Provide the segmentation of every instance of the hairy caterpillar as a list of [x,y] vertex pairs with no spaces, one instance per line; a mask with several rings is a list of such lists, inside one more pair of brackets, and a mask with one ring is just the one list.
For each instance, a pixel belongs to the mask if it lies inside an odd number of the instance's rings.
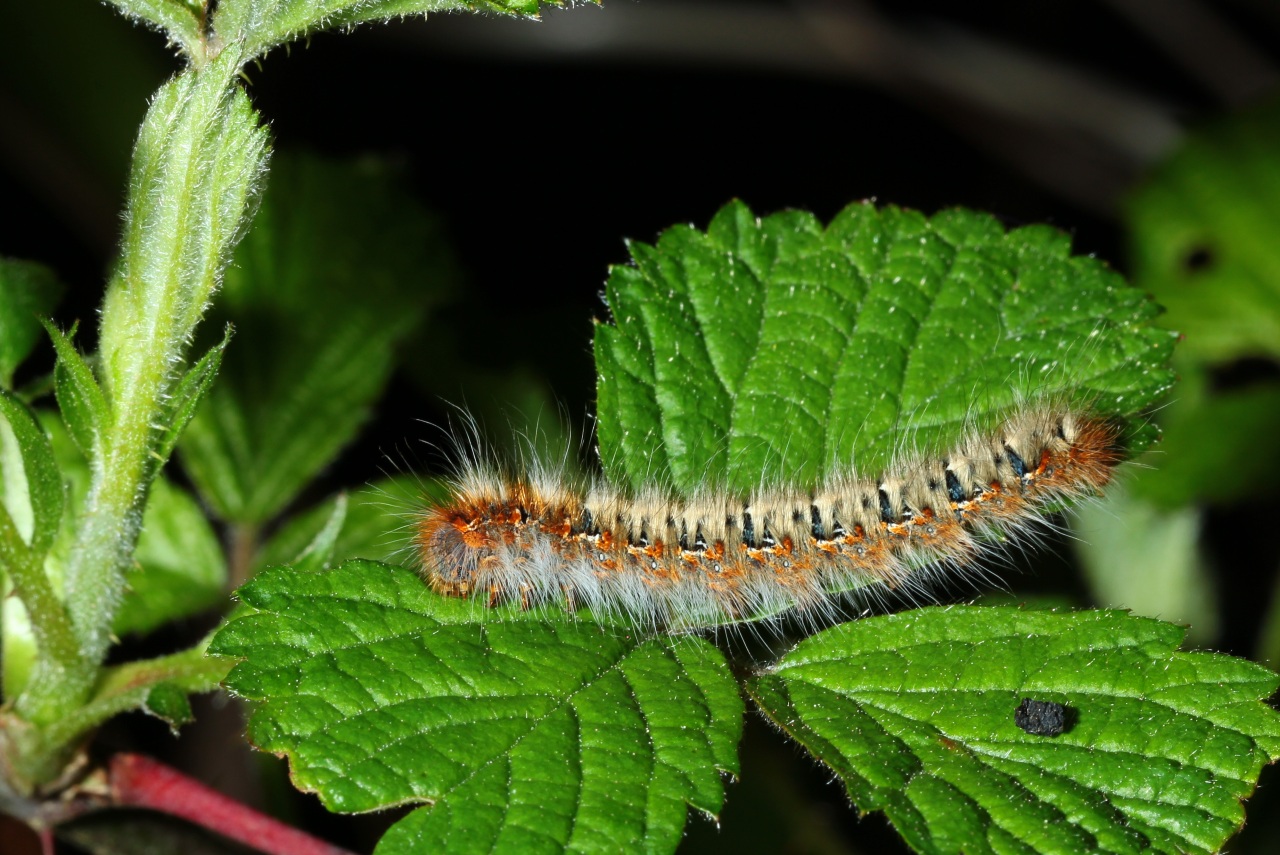
[[439,594],[479,598],[491,605],[514,599],[527,606],[557,602],[628,617],[646,627],[689,628],[733,622],[795,609],[832,610],[839,594],[878,583],[892,588],[923,589],[920,574],[968,564],[997,542],[1035,525],[1054,505],[1102,490],[1122,456],[1116,424],[1063,404],[1025,404],[991,431],[973,430],[945,454],[908,454],[876,478],[850,470],[833,471],[817,486],[765,485],[747,495],[735,495],[711,485],[683,498],[653,487],[633,494],[600,481],[576,480],[542,465],[516,476],[477,462],[457,476],[450,501],[426,511],[416,523],[415,543],[427,581]]

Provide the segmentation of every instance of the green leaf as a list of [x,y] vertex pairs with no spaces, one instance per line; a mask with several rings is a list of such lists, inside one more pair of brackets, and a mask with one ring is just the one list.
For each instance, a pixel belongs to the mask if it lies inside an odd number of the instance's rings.
[[612,269],[606,292],[614,323],[596,325],[599,439],[607,475],[635,487],[660,474],[684,492],[711,479],[745,490],[771,478],[812,483],[836,461],[857,460],[860,469],[873,472],[890,460],[907,433],[923,448],[954,442],[966,427],[1007,410],[1027,395],[1077,398],[1104,414],[1132,415],[1155,402],[1174,380],[1166,366],[1175,337],[1149,326],[1159,308],[1097,259],[1071,256],[1068,236],[1039,225],[1006,232],[991,216],[959,209],[927,217],[912,211],[855,203],[824,227],[806,212],[786,212],[759,219],[740,202],[720,210],[705,234],[690,227],[669,228],[654,246],[632,243],[633,265]]
[[1150,291],[1169,312],[1162,322],[1185,333],[1186,340],[1179,352],[1186,358],[1212,362],[1227,361],[1249,356],[1280,357],[1280,251],[1272,226],[1280,217],[1280,106],[1273,104],[1235,116],[1192,134],[1134,197],[1128,208],[1135,285]]
[[239,249],[236,266],[229,270],[219,314],[237,325],[236,345],[228,351],[221,375],[179,442],[183,463],[203,498],[225,519],[239,523],[259,524],[273,518],[356,434],[385,385],[394,364],[395,348],[413,329],[450,280],[451,268],[432,221],[404,192],[389,172],[372,163],[338,167],[314,158],[280,158],[253,229]]
[[333,30],[347,28],[363,22],[455,11],[490,11],[508,14],[535,15],[539,6],[539,0],[382,0],[247,0],[222,0],[214,16],[213,26],[223,39],[234,39],[245,43],[247,60],[301,37],[324,29]]
[[379,852],[435,851],[626,850],[671,851],[681,837],[688,805],[709,814],[719,810],[723,797],[721,772],[734,773],[743,712],[740,696],[719,652],[696,637],[641,639],[588,622],[548,622],[513,609],[486,611],[469,602],[439,598],[408,570],[354,560],[328,573],[299,573],[288,568],[267,569],[239,592],[246,607],[221,630],[209,648],[212,653],[246,658],[228,675],[226,686],[256,702],[249,731],[258,748],[290,758],[292,780],[335,810],[360,811],[409,802],[431,803],[407,816],[385,837]]
[[231,338],[233,328],[228,325],[221,341],[210,349],[184,376],[175,389],[169,406],[166,420],[167,424],[152,458],[152,465],[157,472],[167,461],[182,434],[212,386],[221,366],[223,354]]
[[172,683],[161,683],[150,690],[145,700],[144,709],[149,713],[163,720],[175,731],[181,726],[195,720],[187,694],[183,689]]
[[14,372],[30,353],[39,340],[40,326],[39,317],[49,314],[59,302],[64,289],[52,271],[42,265],[14,259],[0,258],[0,388],[8,389],[12,387]]
[[[921,610],[851,622],[809,638],[747,686],[765,714],[840,776],[859,811],[883,810],[912,846],[923,853],[1044,852],[1215,852],[1245,820],[1241,800],[1253,791],[1261,766],[1280,757],[1280,715],[1260,702],[1277,688],[1277,676],[1253,663],[1217,654],[1175,652],[1184,635],[1178,626],[1116,612],[1057,613],[973,607]],[[1032,735],[1015,724],[1015,711],[1025,697],[1064,704],[1071,711],[1066,731],[1056,736]]]
[[205,4],[196,0],[109,0],[125,15],[142,21],[163,32],[189,55],[201,55],[197,48],[203,41],[202,27]]
[[3,468],[3,492],[4,508],[23,539],[22,547],[28,549],[37,565],[49,550],[59,529],[65,498],[65,490],[49,437],[27,407],[8,393],[0,389],[0,464]]
[[55,347],[57,358],[55,369],[55,387],[58,403],[70,435],[85,456],[90,458],[98,452],[103,432],[110,423],[111,418],[110,407],[88,363],[68,336],[47,320],[44,325]]
[[154,482],[144,515],[143,526],[135,556],[136,564],[126,577],[128,588],[112,627],[115,634],[147,633],[167,623],[199,613],[224,600],[228,571],[219,539],[197,501],[185,491],[162,478]]

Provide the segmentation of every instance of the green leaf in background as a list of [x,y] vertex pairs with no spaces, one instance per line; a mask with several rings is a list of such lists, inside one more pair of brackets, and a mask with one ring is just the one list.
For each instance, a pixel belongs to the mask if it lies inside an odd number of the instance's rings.
[[1225,390],[1210,390],[1210,380],[1203,372],[1186,371],[1180,379],[1176,398],[1159,413],[1163,434],[1160,447],[1145,459],[1151,468],[1142,470],[1133,481],[1133,494],[1167,510],[1205,502],[1224,503],[1270,494],[1280,473],[1280,444],[1273,441],[1280,431],[1280,388],[1270,383]]
[[1135,495],[1130,487],[1132,471],[1120,475],[1100,501],[1082,503],[1072,514],[1075,549],[1091,589],[1093,603],[1106,607],[1124,607],[1140,614],[1190,626],[1187,634],[1194,644],[1212,644],[1218,636],[1218,604],[1213,580],[1200,549],[1201,515],[1198,507],[1164,508]]
[[334,559],[336,543],[344,527],[349,503],[346,493],[337,495],[331,505],[332,509],[323,527],[289,565],[297,572],[315,572],[324,570],[330,567]]
[[718,650],[695,637],[639,639],[588,622],[551,622],[511,609],[485,611],[472,603],[436,597],[412,571],[354,560],[328,573],[301,573],[284,567],[265,570],[239,592],[244,606],[215,637],[210,653],[245,658],[226,679],[229,689],[257,702],[250,725],[251,741],[264,750],[290,757],[292,779],[334,810],[361,811],[396,804],[430,802],[404,819],[383,839],[379,852],[573,850],[577,851],[672,850],[681,837],[688,806],[713,815],[723,802],[722,773],[734,773],[743,712],[742,700]]
[[1275,223],[1280,221],[1280,107],[1274,104],[1224,120],[1192,135],[1133,198],[1128,209],[1135,285],[1151,292],[1168,311],[1161,322],[1186,334],[1179,351],[1183,358],[1213,363],[1251,356],[1280,358],[1280,243],[1276,240]]
[[[1135,284],[1148,290],[1169,310],[1161,322],[1184,331],[1186,339],[1179,348],[1180,385],[1177,399],[1158,415],[1166,436],[1159,455],[1149,458],[1153,467],[1133,481],[1132,494],[1164,510],[1203,503],[1253,505],[1260,496],[1269,501],[1280,473],[1280,391],[1272,371],[1258,372],[1257,366],[1280,360],[1280,243],[1275,236],[1275,224],[1280,217],[1280,103],[1272,102],[1195,130],[1132,198],[1127,208]],[[1258,557],[1234,548],[1225,554],[1233,565],[1220,568],[1236,579],[1265,573],[1274,589],[1257,647],[1257,657],[1275,667],[1280,661],[1280,587],[1275,586],[1274,556],[1257,568]]]
[[690,227],[669,228],[654,246],[632,243],[633,264],[612,269],[606,293],[614,323],[596,326],[599,442],[608,475],[634,487],[661,475],[686,491],[711,479],[744,490],[772,477],[813,483],[833,465],[855,460],[867,472],[885,465],[909,433],[921,448],[954,443],[966,426],[1006,411],[1027,394],[1072,396],[1107,414],[1134,415],[1157,400],[1173,382],[1167,363],[1175,338],[1149,325],[1159,308],[1097,259],[1071,256],[1068,236],[1040,225],[1006,232],[990,215],[956,209],[928,217],[912,211],[855,203],[824,227],[807,212],[786,212],[759,219],[744,205],[732,202],[716,215],[705,234]]
[[[348,494],[346,510],[341,529],[332,545],[331,563],[339,563],[351,558],[361,558],[412,567],[414,560],[407,550],[412,538],[412,516],[422,509],[435,485],[408,474],[380,480]],[[318,540],[337,512],[336,496],[304,512],[291,516],[261,549],[253,565],[259,569],[275,565],[292,564]],[[441,499],[447,494],[437,489],[437,494]]]
[[[747,685],[752,696],[770,718],[840,776],[858,810],[883,810],[912,846],[922,853],[1049,852],[1216,852],[1245,820],[1241,800],[1253,791],[1261,766],[1280,757],[1280,715],[1261,702],[1277,688],[1277,677],[1259,665],[1218,654],[1176,652],[1183,630],[1173,625],[1116,612],[1060,613],[972,607],[922,610],[850,622],[810,638]],[[1024,697],[1064,704],[1070,711],[1067,730],[1056,737],[1025,733],[1015,723],[1015,711]]]
[[429,307],[441,300],[451,282],[452,267],[433,222],[399,186],[394,176],[374,162],[342,167],[309,157],[281,157],[277,162],[253,228],[238,248],[235,265],[228,271],[217,315],[237,327],[218,379],[178,443],[184,465],[205,501],[225,520],[253,525],[271,519],[354,437],[382,391],[394,364],[395,346],[415,328]]
[[1206,371],[1183,370],[1175,395],[1156,414],[1163,432],[1161,443],[1123,473],[1099,503],[1084,503],[1069,518],[1081,564],[1095,604],[1129,608],[1140,614],[1191,625],[1189,635],[1194,644],[1214,644],[1220,624],[1214,575],[1200,542],[1206,503],[1223,504],[1268,495],[1280,473],[1280,448],[1273,440],[1280,428],[1280,390],[1266,385],[1214,391]]
[[0,258],[0,388],[12,389],[14,372],[30,353],[39,340],[41,333],[40,317],[48,315],[58,304],[64,289],[52,271],[40,264],[8,258]]

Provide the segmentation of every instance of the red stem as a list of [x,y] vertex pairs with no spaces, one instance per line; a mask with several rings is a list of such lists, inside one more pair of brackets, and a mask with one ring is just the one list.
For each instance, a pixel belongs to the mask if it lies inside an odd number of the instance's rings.
[[120,753],[111,758],[109,769],[111,795],[114,805],[146,808],[176,816],[270,855],[353,855],[348,851],[313,837],[258,812],[216,791],[170,767],[138,754]]

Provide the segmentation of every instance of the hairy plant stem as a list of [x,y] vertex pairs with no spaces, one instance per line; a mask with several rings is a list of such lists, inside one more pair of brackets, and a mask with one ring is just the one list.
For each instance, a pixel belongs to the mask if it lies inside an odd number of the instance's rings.
[[91,479],[64,572],[66,612],[74,634],[75,652],[67,662],[65,646],[42,645],[25,689],[13,705],[16,714],[56,737],[44,748],[56,752],[83,732],[63,725],[95,694],[111,638],[110,627],[125,588],[125,573],[132,560],[149,487],[163,462],[155,448],[171,417],[170,396],[183,371],[186,347],[245,222],[266,155],[265,135],[235,82],[240,65],[234,51],[224,51],[217,59],[190,67],[162,88],[152,102],[135,148],[122,256],[105,298],[98,374],[111,411],[90,460]]

